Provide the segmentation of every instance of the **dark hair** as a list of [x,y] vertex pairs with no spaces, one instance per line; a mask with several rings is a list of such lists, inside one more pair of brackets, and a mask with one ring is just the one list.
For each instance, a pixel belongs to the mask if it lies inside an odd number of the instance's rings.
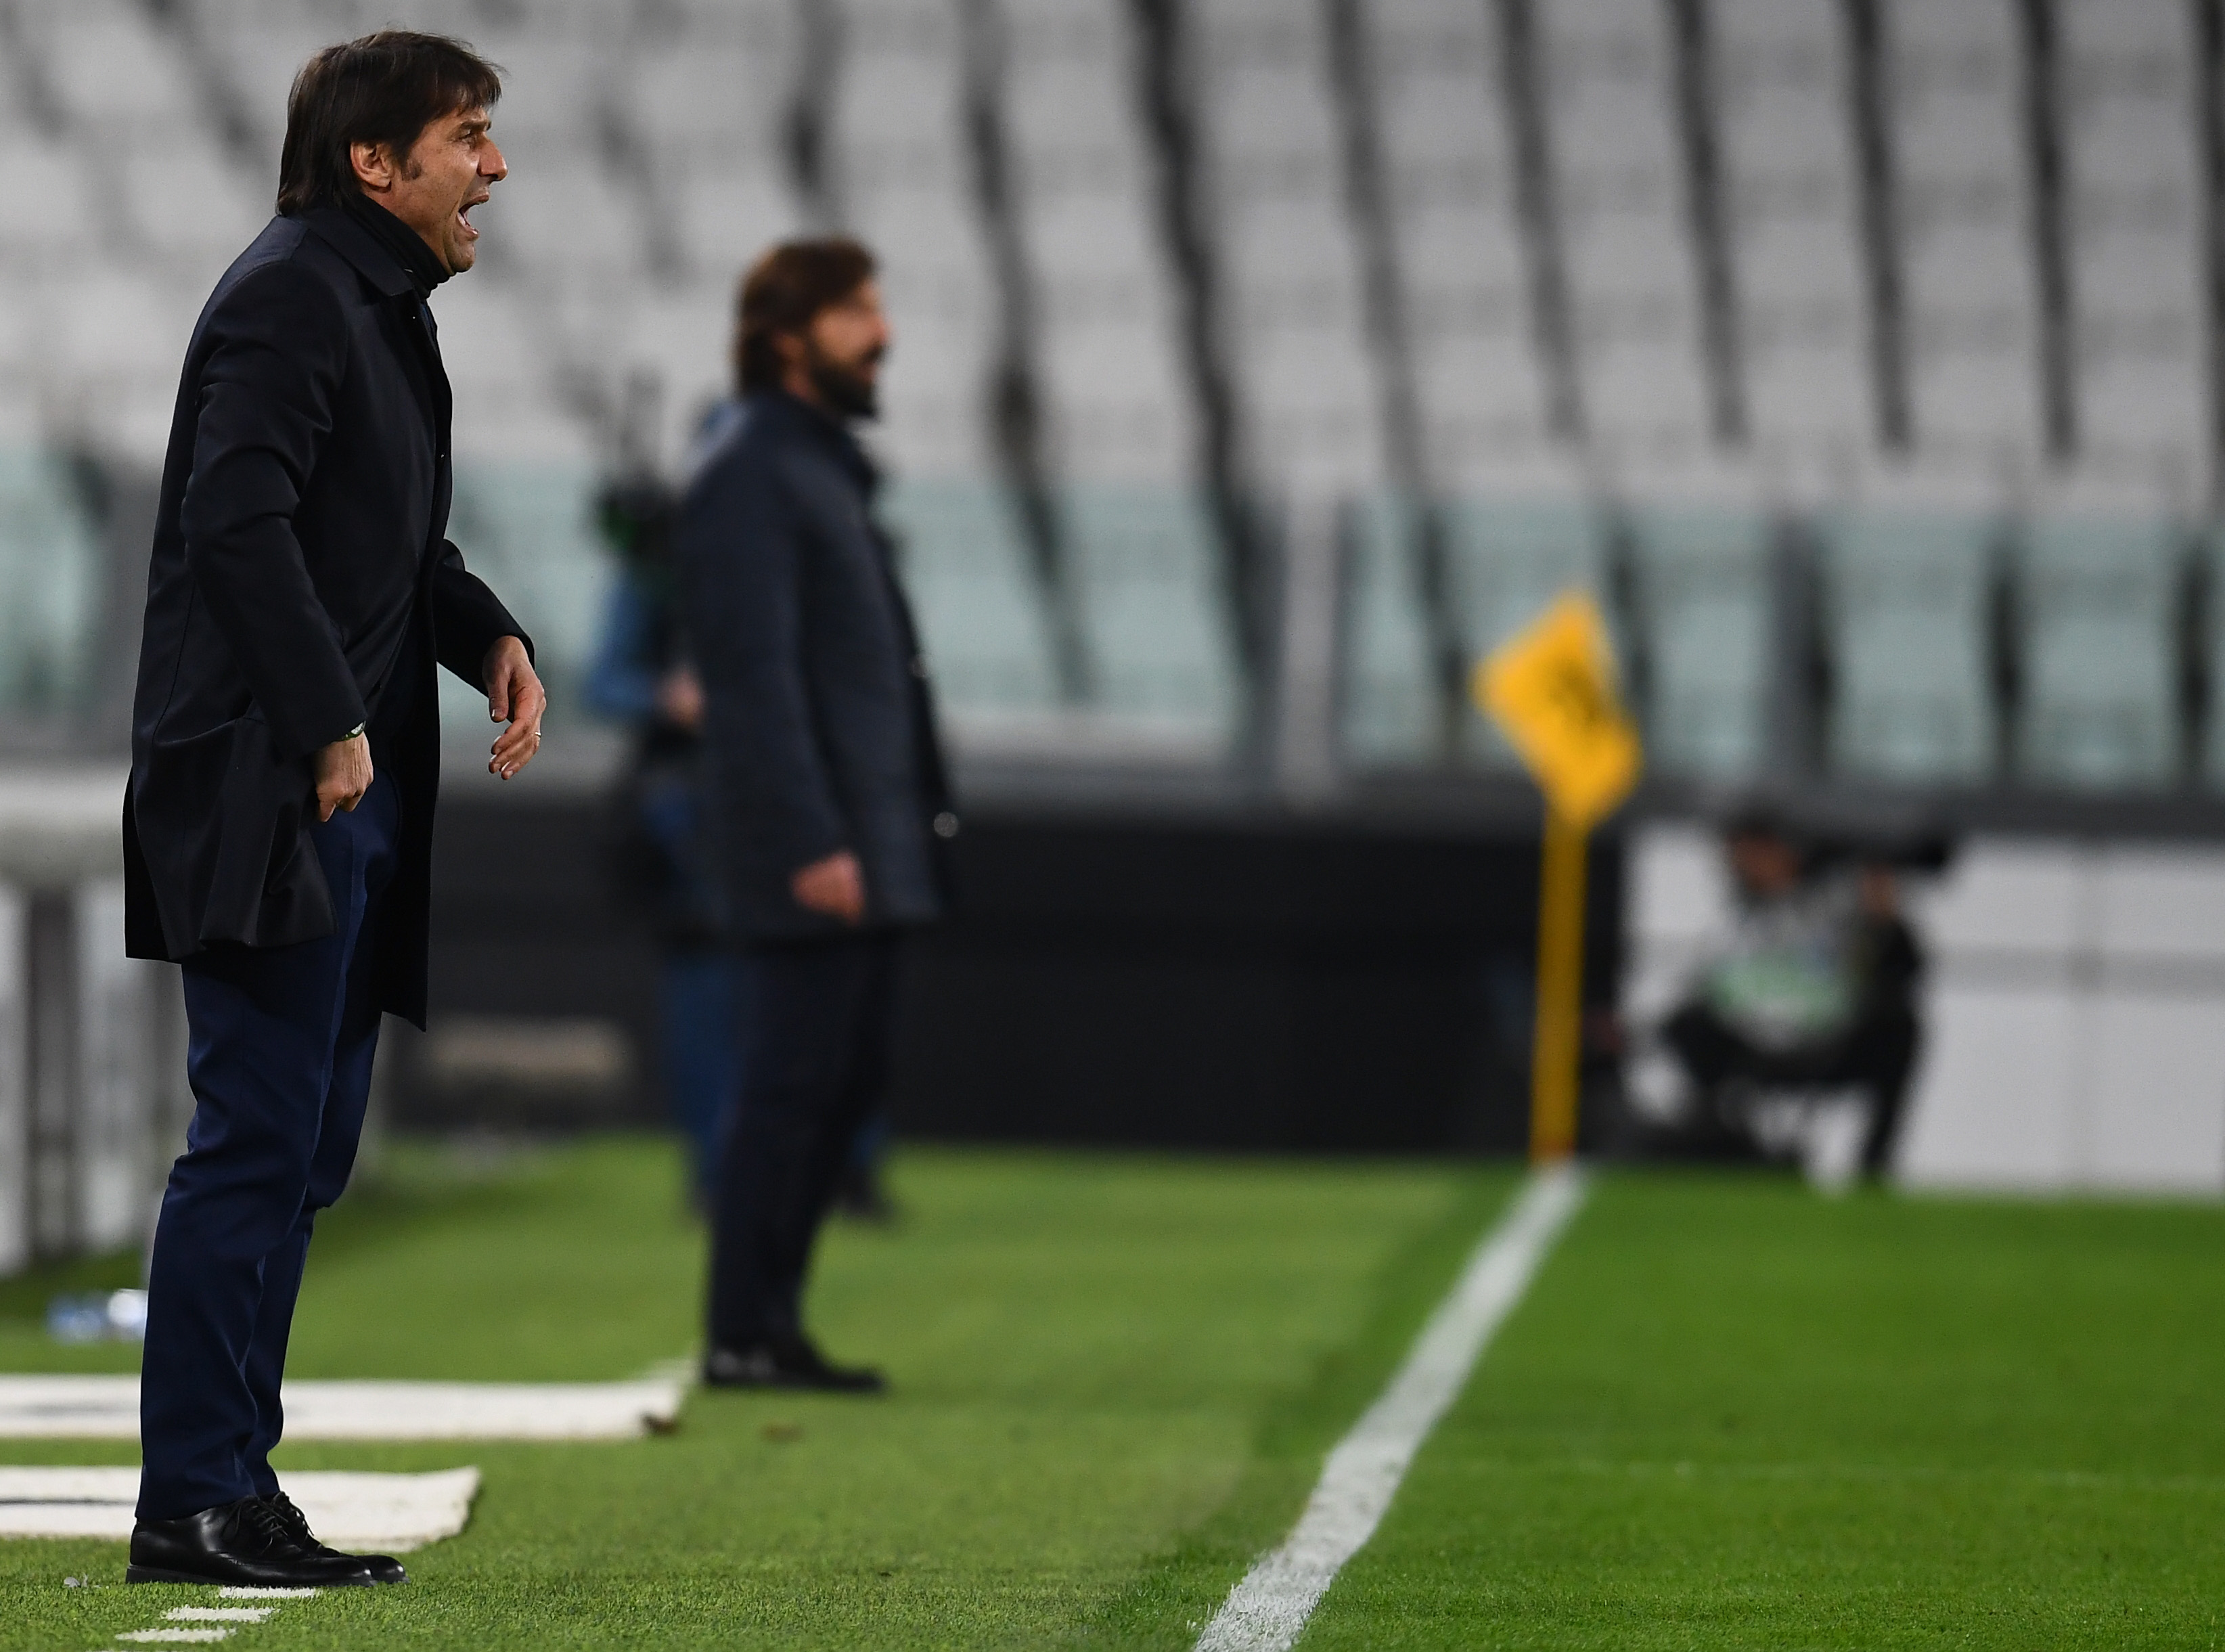
[[862,244],[846,236],[785,241],[760,256],[746,272],[739,290],[733,359],[739,391],[745,396],[778,385],[784,368],[775,341],[780,335],[804,331],[821,312],[853,296],[877,273],[876,259]]
[[429,34],[392,29],[320,49],[296,74],[289,94],[276,209],[282,215],[340,203],[359,188],[350,150],[355,143],[383,143],[401,161],[428,124],[446,115],[492,107],[501,93],[500,71],[460,41]]

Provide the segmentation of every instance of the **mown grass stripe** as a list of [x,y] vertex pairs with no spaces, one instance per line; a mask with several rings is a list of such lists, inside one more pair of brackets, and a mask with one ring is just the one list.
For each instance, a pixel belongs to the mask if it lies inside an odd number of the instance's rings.
[[1196,1652],[1288,1652],[1339,1570],[1372,1536],[1419,1446],[1460,1391],[1498,1327],[1521,1299],[1540,1264],[1582,1202],[1584,1186],[1581,1171],[1563,1165],[1532,1176],[1508,1213],[1485,1236],[1386,1388],[1331,1452],[1301,1519],[1284,1543],[1260,1559],[1238,1584],[1196,1642]]

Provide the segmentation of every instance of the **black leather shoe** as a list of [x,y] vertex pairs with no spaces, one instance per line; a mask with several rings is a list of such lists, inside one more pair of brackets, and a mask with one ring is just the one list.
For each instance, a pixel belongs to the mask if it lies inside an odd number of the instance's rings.
[[400,1584],[408,1582],[407,1572],[397,1560],[384,1555],[347,1555],[320,1542],[314,1535],[303,1514],[282,1490],[263,1499],[297,1547],[323,1558],[350,1561],[368,1570],[373,1582],[379,1584]]
[[130,1583],[214,1584],[277,1587],[370,1586],[374,1579],[362,1563],[348,1557],[328,1557],[301,1547],[263,1500],[250,1496],[174,1521],[138,1521],[130,1541],[126,1580]]
[[881,1372],[869,1368],[845,1368],[829,1364],[807,1338],[797,1337],[769,1340],[742,1350],[713,1349],[705,1358],[701,1379],[707,1388],[769,1388],[858,1394],[879,1394],[887,1387]]

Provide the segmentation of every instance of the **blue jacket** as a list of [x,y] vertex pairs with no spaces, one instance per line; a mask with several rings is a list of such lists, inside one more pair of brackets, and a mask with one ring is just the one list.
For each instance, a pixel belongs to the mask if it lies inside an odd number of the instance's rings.
[[878,479],[871,461],[841,423],[797,399],[775,391],[750,398],[739,424],[696,473],[684,499],[678,540],[691,652],[706,691],[706,733],[729,921],[741,939],[778,940],[844,933],[843,924],[796,905],[789,889],[795,871],[846,847],[862,863],[869,929],[919,925],[940,917],[948,896],[941,844],[954,830],[922,658],[886,540],[871,513]]
[[314,818],[314,752],[368,722],[374,763],[397,780],[403,805],[400,866],[383,904],[379,1007],[424,1024],[431,836],[439,769],[436,664],[478,685],[484,655],[499,637],[525,633],[444,537],[451,498],[450,393],[428,308],[393,255],[342,209],[325,207],[274,220],[219,280],[187,346],[161,486],[134,712],[132,771],[124,810],[128,950],[137,956],[180,960],[212,945],[282,946],[332,933],[335,913],[307,826]]

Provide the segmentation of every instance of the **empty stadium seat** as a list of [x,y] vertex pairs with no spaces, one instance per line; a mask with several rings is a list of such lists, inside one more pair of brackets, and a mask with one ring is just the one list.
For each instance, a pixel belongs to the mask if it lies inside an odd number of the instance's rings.
[[1394,242],[1423,444],[1423,471],[1435,489],[1458,493],[1483,487],[1510,466],[1532,461],[1549,444],[1524,245],[1516,217],[1513,170],[1499,77],[1499,50],[1488,8],[1468,0],[1377,0],[1366,9],[1375,119],[1387,213]]
[[1844,95],[1846,25],[1835,0],[1716,0],[1709,11],[1715,54],[1721,164],[1729,196],[1740,357],[1753,442],[1761,451],[1787,455],[1809,480],[1832,453],[1861,453],[1870,446],[1876,424],[1871,394],[1870,342],[1853,139]]
[[30,448],[0,448],[0,720],[65,725],[83,709],[94,682],[96,646],[106,576],[104,556],[65,469],[56,458]]
[[1586,415],[1594,439],[1618,458],[1675,462],[1699,456],[1712,445],[1701,365],[1694,264],[1670,98],[1673,79],[1664,7],[1653,0],[1563,0],[1539,9],[1540,32],[1549,67],[1548,110]]
[[1433,762],[1442,754],[1442,696],[1436,676],[1428,606],[1420,575],[1418,512],[1409,499],[1379,494],[1357,503],[1347,514],[1342,604],[1343,631],[1340,739],[1347,759],[1356,767],[1413,766]]
[[19,8],[27,42],[36,52],[48,80],[70,120],[106,133],[142,132],[156,136],[190,129],[200,111],[186,61],[158,22],[155,9],[120,0],[69,0],[69,3]]
[[222,151],[212,136],[191,127],[156,140],[143,137],[111,149],[105,168],[120,194],[133,237],[143,247],[151,264],[182,284],[207,289],[272,219],[274,191],[260,191]]
[[1053,710],[1060,701],[1041,590],[1031,569],[1022,525],[1009,494],[994,486],[967,481],[930,480],[899,482],[884,492],[880,513],[898,543],[903,576],[934,676],[938,708],[964,732],[967,720]]
[[[1460,500],[1442,509],[1440,518],[1450,614],[1468,660],[1480,661],[1543,614],[1563,594],[1580,589],[1605,603],[1606,524],[1598,510],[1576,499],[1512,499]],[[1470,705],[1461,721],[1461,747],[1465,755],[1492,766],[1512,766],[1515,753],[1487,717]]]
[[1036,356],[1054,460],[1062,475],[1076,480],[1181,486],[1195,467],[1196,423],[1176,332],[1175,289],[1154,214],[1153,164],[1139,119],[1130,19],[1118,0],[1010,0],[1004,9],[1009,41],[1004,88],[1005,125],[1027,267],[1038,302]]
[[0,123],[0,163],[10,186],[0,193],[0,267],[12,284],[85,267],[98,253],[102,232],[93,213],[85,154],[53,136],[36,132],[28,124]]
[[1228,305],[1227,346],[1251,451],[1247,456],[1265,486],[1319,498],[1381,486],[1386,473],[1376,384],[1365,334],[1357,245],[1342,190],[1340,140],[1321,11],[1275,0],[1199,0],[1189,9],[1197,41],[1195,104],[1220,271]]
[[1072,488],[1061,501],[1062,543],[1087,648],[1094,712],[1192,741],[1224,743],[1234,735],[1243,709],[1233,620],[1221,581],[1214,528],[1204,500],[1189,492],[1107,486]]
[[1981,470],[2032,463],[2040,448],[2038,330],[2026,194],[2021,77],[2013,10],[1994,0],[1925,0],[1924,4],[1892,7],[1894,133],[1900,175],[1902,239],[1910,327],[1908,361],[1918,449]]
[[1839,511],[1817,524],[1826,648],[1834,688],[1826,739],[1828,761],[1835,774],[1905,783],[1975,784],[1994,770],[1998,735],[1988,674],[1988,617],[1997,525],[1983,514]]
[[1718,780],[1746,779],[1761,769],[1766,737],[1771,604],[1769,571],[1773,525],[1759,512],[1692,506],[1653,506],[1635,509],[1631,516],[1649,677],[1646,732],[1649,766],[1659,771]]
[[2181,539],[2164,524],[2134,518],[2063,517],[2036,520],[2024,531],[2017,569],[2022,698],[2017,736],[2018,774],[2029,782],[2077,787],[2160,785],[2173,778],[2177,764],[2175,623],[2184,550]]
[[[535,639],[537,665],[550,694],[552,715],[572,716],[577,677],[591,655],[602,620],[612,566],[592,522],[595,473],[583,466],[515,461],[478,464],[459,462],[449,533],[473,571],[482,575]],[[443,689],[443,719],[459,737],[485,744],[487,722],[485,700],[460,682]]]
[[2077,303],[2079,439],[2082,462],[2160,489],[2172,505],[2184,508],[2199,488],[2209,413],[2201,197],[2193,9],[2175,0],[2111,0],[2108,5],[2063,8],[2065,74],[2078,93],[2064,101],[2070,124],[2066,148],[2076,217],[2070,247]]

